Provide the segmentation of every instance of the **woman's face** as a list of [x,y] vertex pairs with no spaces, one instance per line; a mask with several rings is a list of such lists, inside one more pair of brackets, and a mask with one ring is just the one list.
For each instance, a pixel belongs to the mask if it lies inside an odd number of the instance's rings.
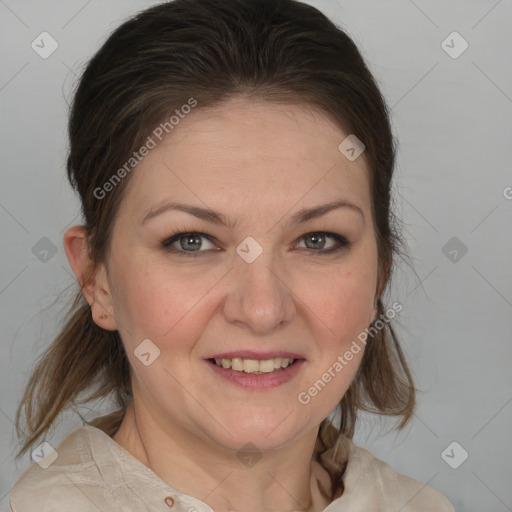
[[[316,429],[345,393],[359,365],[363,349],[337,371],[332,369],[370,322],[377,283],[377,251],[372,219],[370,193],[363,156],[351,162],[337,148],[347,135],[320,113],[302,106],[288,106],[237,99],[211,109],[196,110],[183,120],[138,164],[131,177],[114,225],[108,269],[109,306],[131,362],[134,393],[160,422],[237,450],[249,441],[261,450],[282,446]],[[267,371],[279,365],[278,356],[298,359],[290,368]],[[211,358],[224,359],[236,368],[219,368]],[[353,205],[321,210],[324,206],[337,202]],[[242,367],[262,374],[237,371]],[[308,392],[317,383],[317,392]]]

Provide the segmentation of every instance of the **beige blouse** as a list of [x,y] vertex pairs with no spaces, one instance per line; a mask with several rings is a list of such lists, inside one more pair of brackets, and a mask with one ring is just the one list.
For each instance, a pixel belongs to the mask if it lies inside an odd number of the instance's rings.
[[[181,493],[166,483],[112,439],[124,415],[124,409],[100,417],[74,430],[62,440],[53,453],[49,446],[41,449],[41,461],[30,466],[17,480],[10,495],[10,504],[13,512],[213,512],[212,508],[197,498]],[[345,489],[342,496],[331,502],[322,512],[455,512],[453,506],[443,494],[420,482],[397,472],[390,466],[374,456],[367,450],[349,441],[350,447],[348,463],[343,478]]]

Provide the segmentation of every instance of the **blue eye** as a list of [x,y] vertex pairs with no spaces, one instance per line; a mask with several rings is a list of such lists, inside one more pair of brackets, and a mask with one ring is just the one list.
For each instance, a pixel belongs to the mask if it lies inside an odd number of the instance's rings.
[[[203,255],[212,250],[218,250],[211,240],[210,236],[200,232],[179,232],[165,239],[161,244],[163,249],[168,252],[187,257],[195,257]],[[309,240],[305,248],[320,256],[326,254],[333,253],[349,246],[350,242],[345,237],[333,233],[323,232],[312,232],[302,236],[299,240]],[[331,239],[336,243],[326,248],[326,240]],[[203,239],[212,246],[205,249]]]

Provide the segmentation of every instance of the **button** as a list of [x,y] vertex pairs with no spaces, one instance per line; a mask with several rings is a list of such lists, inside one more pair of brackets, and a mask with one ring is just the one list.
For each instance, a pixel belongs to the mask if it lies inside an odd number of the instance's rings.
[[174,506],[175,501],[173,497],[172,496],[168,496],[164,498],[164,500],[168,507],[171,508]]

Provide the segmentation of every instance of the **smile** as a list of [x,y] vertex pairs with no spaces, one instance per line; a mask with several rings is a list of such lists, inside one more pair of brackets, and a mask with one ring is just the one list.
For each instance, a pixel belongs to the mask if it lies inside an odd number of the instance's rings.
[[226,380],[230,383],[246,389],[262,390],[269,389],[279,386],[291,380],[300,370],[306,359],[279,358],[259,360],[238,358],[226,359],[212,358],[204,360],[216,377],[220,377]]
[[226,359],[226,358],[213,360],[217,366],[227,369],[231,369],[235,371],[256,374],[269,373],[286,368],[294,363],[296,359],[276,357],[272,359],[260,360],[241,358]]

